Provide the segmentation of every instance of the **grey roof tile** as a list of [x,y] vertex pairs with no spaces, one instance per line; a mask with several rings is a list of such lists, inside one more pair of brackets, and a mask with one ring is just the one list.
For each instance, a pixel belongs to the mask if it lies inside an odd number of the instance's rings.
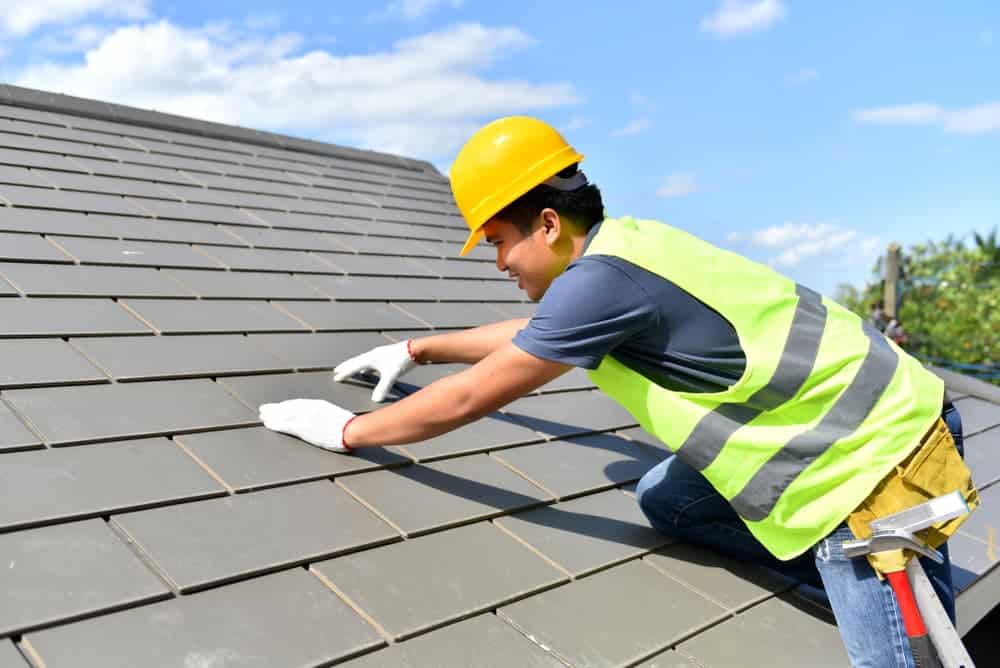
[[121,302],[160,332],[170,334],[201,333],[228,333],[294,331],[306,329],[303,325],[283,313],[266,302],[214,300],[210,301],[170,300],[149,300],[132,299]]
[[237,335],[197,335],[191,336],[120,337],[103,337],[72,340],[73,345],[95,361],[116,380],[127,381],[148,379],[227,375],[290,370],[291,366],[251,345],[245,336]]
[[[440,241],[438,233],[441,228],[405,224],[396,222],[380,221],[371,220],[369,215],[367,220],[354,222],[355,227],[365,234],[378,236],[397,237],[423,240]],[[374,212],[380,212],[375,208]]]
[[317,257],[321,258],[335,269],[327,273],[344,273],[358,275],[392,276],[397,277],[409,276],[422,277],[434,277],[436,273],[427,268],[420,262],[423,258],[412,259],[407,257],[381,258],[353,254],[337,253],[316,253]]
[[971,436],[983,431],[1000,425],[1000,407],[984,400],[973,397],[967,397],[954,402],[961,416],[964,436]]
[[334,249],[330,236],[322,232],[240,226],[222,226],[226,233],[242,241],[244,245],[260,248],[268,248],[290,250],[324,250],[328,251]]
[[533,303],[520,303],[516,304],[512,303],[507,303],[499,304],[499,303],[494,306],[497,310],[505,314],[510,318],[532,318],[537,308],[537,304]]
[[538,392],[543,393],[556,391],[571,390],[593,389],[595,387],[593,382],[588,377],[585,370],[581,368],[574,368],[569,371],[539,388]]
[[0,389],[46,385],[98,382],[106,382],[107,378],[104,374],[66,343],[58,339],[33,339],[31,340],[9,340],[0,345]]
[[664,443],[641,427],[633,427],[635,428],[625,429],[618,432],[619,434],[653,449],[661,452],[661,456],[665,458],[671,454],[670,450]]
[[338,331],[351,330],[396,329],[408,329],[419,327],[422,323],[399,309],[389,304],[373,302],[274,302],[316,330]]
[[700,664],[696,664],[693,660],[673,650],[669,650],[655,656],[649,660],[637,665],[636,668],[707,668]]
[[574,577],[579,577],[588,573],[647,553],[671,541],[665,535],[651,528],[634,499],[616,489],[522,512],[495,519],[494,523],[516,536]]
[[188,244],[166,243],[147,241],[125,241],[76,237],[54,237],[48,237],[82,263],[163,267],[178,267],[221,268],[221,264],[200,253],[196,252]]
[[285,213],[270,211],[254,213],[260,219],[277,228],[297,229],[353,233],[357,233],[361,231],[354,225],[358,223],[363,224],[363,221],[353,221],[326,215],[314,215],[302,213]]
[[995,428],[964,439],[965,460],[971,471],[976,484],[981,487],[991,484],[1000,479],[1000,429]]
[[[202,173],[191,173],[186,182],[189,186],[193,183],[209,188],[257,194],[262,193],[290,197],[291,193],[276,180],[265,180],[258,178],[248,178],[237,176],[226,176]],[[283,179],[288,182],[295,182],[295,177]]]
[[339,273],[338,269],[320,260],[318,256],[303,251],[293,250],[257,249],[222,246],[198,246],[199,251],[217,260],[225,266],[235,270],[273,271],[290,273],[299,272]]
[[148,334],[151,330],[111,300],[81,299],[0,299],[0,337],[18,336],[22,337],[39,336],[104,335],[123,334]]
[[[108,151],[94,145],[55,139],[47,139],[12,133],[8,131],[0,131],[0,147],[14,148],[33,151],[46,152],[62,155],[92,157],[105,159],[109,157]],[[9,130],[9,127],[2,127],[0,130]]]
[[12,641],[6,640],[0,640],[0,668],[30,668],[30,664],[25,660]]
[[224,191],[206,188],[192,183],[184,185],[172,184],[165,184],[160,188],[168,194],[168,199],[176,199],[191,203],[228,206],[241,206],[238,202],[240,194],[230,191]]
[[398,540],[398,534],[344,491],[327,480],[113,516],[112,521],[128,534],[176,588],[183,592],[234,579]]
[[256,423],[258,415],[243,406],[216,384],[208,380],[181,380],[139,383],[27,389],[7,391],[3,396],[13,408],[26,417],[49,444],[59,445],[79,442],[175,433],[231,426],[243,426]]
[[387,448],[371,448],[359,449],[348,455],[330,452],[310,445],[290,436],[259,427],[243,429],[227,430],[176,436],[175,440],[207,466],[233,491],[242,492],[285,484],[327,478],[337,475],[373,470],[410,463],[409,459]]
[[560,498],[606,489],[627,482],[636,480],[660,461],[658,454],[643,447],[636,443],[611,434],[596,434],[509,449],[493,454],[497,458]]
[[[469,526],[388,546],[372,551],[349,555],[313,565],[312,569],[324,576],[337,590],[370,616],[392,637],[399,640],[562,582],[565,577],[522,545],[487,522]],[[412,564],[421,564],[419,579],[412,576]]]
[[241,245],[240,241],[221,231],[220,226],[211,223],[116,216],[107,216],[93,215],[88,218],[97,220],[114,235],[126,239],[190,243],[233,245]]
[[[346,383],[335,383],[329,370],[315,372],[222,378],[218,381],[224,385],[235,395],[256,413],[258,405],[297,398],[324,399],[353,412],[361,412],[373,410],[380,405],[371,401],[371,387],[354,382]],[[393,392],[390,397],[398,397]]]
[[725,616],[725,610],[640,561],[633,561],[576,581],[570,584],[499,609],[497,614],[570,665],[601,666],[628,665],[666,648],[681,638]]
[[180,199],[152,182],[122,178],[65,172],[53,171],[38,171],[37,174],[47,183],[66,191],[76,191],[124,196],[125,195],[148,198],[165,199]]
[[0,164],[0,183],[43,188],[51,188],[52,184],[48,182],[39,176],[39,170],[30,170],[24,167],[4,165]]
[[30,232],[46,234],[63,234],[104,237],[115,236],[107,226],[96,216],[87,216],[82,213],[32,209],[8,208],[0,208],[0,230],[19,232]]
[[4,593],[5,606],[0,606],[0,636],[77,617],[150,601],[169,596],[169,590],[124,544],[101,520],[88,520],[83,522],[47,527],[0,535],[0,552],[7,567],[0,569],[0,588]]
[[195,293],[169,278],[165,273],[149,268],[69,265],[55,265],[0,263],[0,273],[28,296],[61,297],[192,297]]
[[398,668],[421,668],[429,666],[440,668],[508,668],[515,666],[522,668],[566,668],[564,664],[553,657],[540,647],[492,614],[485,614],[448,626],[433,633],[418,637],[346,663],[344,668],[377,668],[391,666]]
[[1000,526],[1000,491],[1000,485],[995,484],[979,491],[982,503],[965,521],[958,530],[987,544],[996,544],[997,527]]
[[4,118],[24,120],[32,121],[38,123],[46,123],[56,125],[63,125],[62,121],[57,116],[45,111],[18,107],[7,105],[0,105],[0,117]]
[[4,403],[0,403],[0,453],[7,451],[24,449],[39,446],[41,442]]
[[[551,499],[545,492],[486,455],[472,455],[428,464],[416,465],[397,470],[377,471],[339,479],[338,483],[362,500],[406,536],[412,536],[502,514],[516,509],[534,506]],[[386,489],[392,489],[393,493],[387,494]]]
[[435,328],[469,328],[501,321],[505,319],[501,313],[487,304],[469,303],[457,308],[452,304],[446,303],[408,303],[398,305],[403,310]]
[[645,561],[667,575],[679,581],[708,598],[731,610],[736,611],[757,603],[788,588],[792,583],[764,569],[739,563],[710,551],[684,543],[674,543],[651,555],[644,557]]
[[594,431],[604,431],[634,426],[637,421],[626,410],[609,398],[596,392],[571,392],[537,397],[530,397],[517,400],[504,407],[503,412],[519,424],[554,437],[564,437]]
[[[192,184],[192,180],[179,170],[163,167],[156,167],[149,165],[139,165],[119,162],[112,160],[103,160],[80,157],[72,157],[67,160],[96,175],[166,183]],[[161,193],[158,197],[168,197],[167,193]]]
[[967,535],[960,530],[950,537],[947,544],[951,563],[951,571],[955,590],[959,592],[965,589],[996,566],[998,561],[995,543],[985,542]]
[[419,262],[428,268],[431,272],[444,278],[479,279],[497,279],[508,280],[497,268],[496,264],[492,262],[469,261],[465,260],[418,258]]
[[302,280],[278,273],[264,273],[240,271],[234,272],[222,272],[199,270],[186,270],[173,269],[163,272],[185,286],[193,293],[206,299],[325,299],[322,295]]
[[[261,666],[317,666],[384,645],[379,635],[315,577],[298,568],[218,589],[30,634],[25,638],[50,668],[77,668],[81,666],[100,666],[104,668],[173,668],[184,665],[217,665],[249,662]],[[95,638],[113,638],[115,642],[94,642]]]
[[0,471],[0,525],[6,529],[95,516],[118,510],[147,507],[172,501],[188,500],[224,494],[225,490],[188,456],[167,439],[157,438],[77,447],[3,453]]
[[[330,236],[329,241],[334,249],[352,252],[379,255],[394,255],[414,257],[434,257],[431,251],[416,241],[399,238],[339,234]],[[385,261],[378,258],[367,258],[371,261]]]
[[789,597],[772,599],[707,631],[678,645],[677,650],[682,654],[690,656],[700,665],[715,667],[761,665],[788,668],[802,666],[839,668],[850,663],[836,627],[824,616],[822,610],[805,602],[800,602]]
[[[0,275],[0,296],[7,297],[15,297],[20,295],[16,288]],[[0,264],[0,268],[4,265]]]
[[143,215],[144,211],[132,205],[124,198],[120,196],[78,192],[62,191],[43,188],[35,188],[11,185],[0,185],[0,196],[15,206],[90,212],[129,215]]
[[[213,223],[229,223],[247,225],[261,225],[262,223],[238,208],[227,206],[217,206],[205,204],[193,204],[164,200],[129,198],[129,203],[134,205],[134,211],[127,211],[122,213],[139,213],[164,218],[180,220],[201,221]],[[3,190],[0,186],[0,196],[6,196]]]
[[70,263],[74,260],[68,255],[39,235],[26,233],[12,233],[0,232],[0,261],[8,261],[13,260],[18,261],[41,262]]
[[46,169],[54,169],[70,171],[83,171],[85,169],[68,157],[51,153],[5,148],[0,148],[0,163],[4,164]]
[[355,333],[351,332],[338,333],[282,334],[256,334],[246,337],[250,348],[283,361],[288,367],[299,370],[324,368],[331,369],[346,359],[365,352],[375,347],[390,343],[386,338],[374,332]]
[[455,430],[430,439],[405,445],[405,451],[419,461],[424,462],[460,455],[471,454],[519,445],[543,439],[542,435],[514,424],[499,413],[492,413],[474,422]]

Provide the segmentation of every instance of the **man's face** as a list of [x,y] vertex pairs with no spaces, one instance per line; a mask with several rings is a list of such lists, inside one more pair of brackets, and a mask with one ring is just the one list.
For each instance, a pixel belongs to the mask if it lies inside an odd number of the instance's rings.
[[531,301],[541,300],[553,280],[564,270],[567,263],[553,249],[551,241],[552,230],[548,228],[537,218],[529,235],[523,235],[517,226],[512,223],[493,219],[483,226],[485,240],[496,248],[496,263],[499,271],[507,273],[518,281],[518,287],[525,291]]

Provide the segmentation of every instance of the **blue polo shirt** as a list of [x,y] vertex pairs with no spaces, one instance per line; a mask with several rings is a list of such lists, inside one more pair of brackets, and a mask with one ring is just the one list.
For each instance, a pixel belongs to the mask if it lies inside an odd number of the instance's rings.
[[[672,282],[620,258],[603,255],[585,255],[569,264],[565,271],[553,281],[526,327],[515,335],[513,343],[526,352],[540,358],[595,370],[607,354],[665,388],[677,391],[717,392],[733,384],[743,375],[746,360],[733,326],[717,312]],[[589,244],[601,225],[596,225],[590,230],[585,243]]]

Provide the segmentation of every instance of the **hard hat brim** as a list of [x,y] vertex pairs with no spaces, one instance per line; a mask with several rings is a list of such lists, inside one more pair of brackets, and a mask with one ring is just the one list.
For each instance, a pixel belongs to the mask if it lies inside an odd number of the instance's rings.
[[471,232],[468,238],[460,252],[460,256],[465,256],[470,252],[473,247],[475,247],[484,236],[484,232],[480,228]]

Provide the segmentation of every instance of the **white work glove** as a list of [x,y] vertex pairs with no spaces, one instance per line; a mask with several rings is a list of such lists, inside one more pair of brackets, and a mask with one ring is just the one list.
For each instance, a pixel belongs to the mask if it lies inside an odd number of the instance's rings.
[[338,365],[334,370],[334,380],[339,382],[359,372],[374,371],[378,373],[380,378],[372,393],[372,400],[379,403],[384,401],[392,386],[399,377],[418,365],[411,355],[409,348],[409,340],[377,347],[367,352],[351,358]]
[[259,408],[259,417],[268,429],[292,435],[318,447],[337,452],[347,453],[351,450],[343,444],[343,433],[347,423],[356,415],[325,400],[309,399],[292,399],[276,403],[263,404]]

